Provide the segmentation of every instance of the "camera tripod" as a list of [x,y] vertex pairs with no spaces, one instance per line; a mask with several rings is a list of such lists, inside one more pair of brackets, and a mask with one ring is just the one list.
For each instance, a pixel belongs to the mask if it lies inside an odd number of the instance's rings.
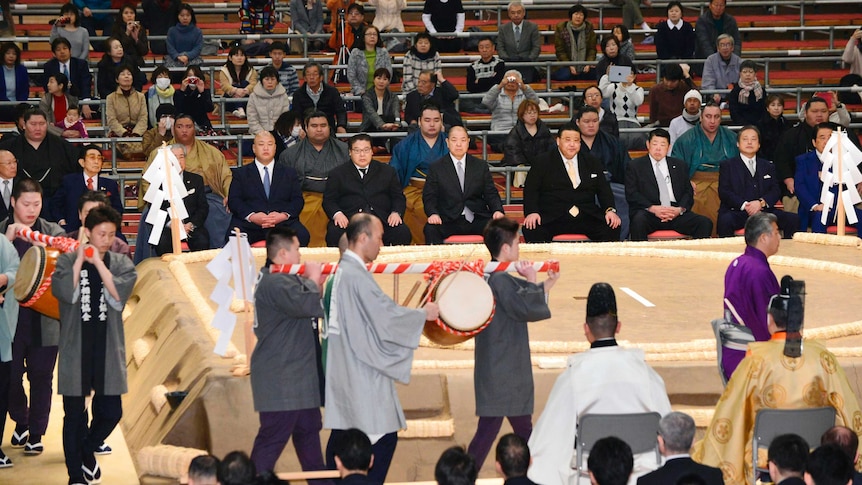
[[[341,44],[338,50],[335,65],[346,65],[349,57],[349,52],[346,46],[346,33],[345,8],[339,8],[337,13],[339,18],[339,26],[341,39]],[[334,68],[332,76],[332,82],[335,84],[347,81],[346,67]]]

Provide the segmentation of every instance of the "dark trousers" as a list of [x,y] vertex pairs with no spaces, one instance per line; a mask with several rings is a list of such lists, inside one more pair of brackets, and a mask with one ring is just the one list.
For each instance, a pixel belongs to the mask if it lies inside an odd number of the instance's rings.
[[122,417],[122,410],[121,395],[95,395],[92,401],[92,422],[88,424],[88,414],[86,409],[84,396],[63,396],[63,402],[65,415],[63,426],[63,444],[66,464],[69,477],[83,483],[82,464],[93,470],[96,463],[94,452],[112,432]]
[[609,227],[603,216],[597,213],[586,213],[582,210],[577,217],[572,217],[569,213],[551,222],[543,222],[534,229],[523,228],[524,240],[529,243],[538,242],[551,242],[554,236],[562,234],[584,234],[592,241],[607,242],[620,240],[620,226],[615,229]]
[[[292,216],[289,220],[276,225],[280,227],[288,227],[292,229],[297,233],[297,237],[302,247],[307,247],[310,240],[310,235],[307,229],[300,221],[297,215],[296,219]],[[247,234],[249,244],[265,240],[270,228],[263,228],[248,222],[243,221],[243,223],[238,225],[242,231]],[[225,234],[226,242],[230,234]],[[232,221],[236,224],[236,218]]]
[[0,362],[0,441],[2,441],[2,437],[5,430],[6,416],[9,406],[9,392],[11,372],[11,362]]
[[251,458],[259,472],[274,470],[275,465],[290,438],[293,437],[293,444],[303,471],[312,471],[325,469],[319,434],[322,427],[321,415],[319,407],[299,410],[270,412],[261,412],[259,417],[260,421],[260,427],[251,452]]
[[[394,245],[409,245],[412,238],[411,232],[405,223],[395,226],[390,226],[386,220],[381,220],[384,229],[383,236],[383,244],[387,246]],[[331,219],[328,224],[325,239],[328,247],[337,247],[340,239],[346,230],[338,227]]]
[[[58,351],[58,346],[34,346],[32,335],[32,325],[40,325],[41,316],[36,313],[34,318],[20,318],[12,346],[12,357],[9,396],[9,413],[19,429],[29,429],[32,436],[43,436],[47,429],[53,391],[52,387],[53,373]],[[30,386],[30,401],[28,407],[28,399],[23,387],[23,376],[26,371]]]
[[[501,428],[504,417],[498,417],[480,416],[479,419],[476,432],[467,450],[468,454],[472,456],[476,462],[477,471],[481,469],[491,448],[492,447]],[[521,416],[511,416],[507,417],[513,429],[514,433],[522,438],[526,441],[529,440],[532,430],[531,414]]]
[[[369,481],[377,483],[384,483],[396,448],[398,439],[396,431],[385,435],[372,445],[372,453],[374,457],[373,465],[368,474]],[[332,429],[326,449],[326,456],[327,468],[332,469],[336,469],[334,457],[337,444],[345,430],[340,430]]]
[[[189,233],[186,242],[190,251],[200,251],[210,249],[210,235],[206,228],[202,226]],[[163,231],[156,249],[156,254],[160,256],[167,253],[171,253],[173,249],[172,244],[172,233],[169,225]]]
[[[813,233],[826,233],[827,226],[832,225],[837,225],[836,218],[836,213],[837,209],[834,207],[829,211],[828,218],[828,222],[825,226],[821,221],[822,212],[809,211],[810,226]],[[852,206],[848,207],[845,207],[845,211],[855,211],[857,218],[857,220],[862,221],[862,210],[861,210]],[[857,228],[857,236],[862,238],[862,230],[860,230],[858,223],[853,226]],[[799,210],[804,210],[801,206]]]
[[490,218],[474,215],[473,222],[468,222],[463,215],[452,221],[445,221],[441,224],[430,224],[426,223],[423,230],[425,237],[426,244],[443,244],[445,239],[453,235],[482,235],[485,227],[490,220]]
[[632,241],[646,241],[648,235],[652,232],[659,230],[673,230],[696,239],[710,237],[712,229],[712,222],[706,217],[688,211],[670,221],[663,222],[653,214],[646,210],[639,210],[630,214],[630,235]]
[[[727,237],[734,236],[735,231],[744,228],[746,222],[749,216],[747,212],[743,211],[731,211],[720,210],[718,214],[717,227],[717,232],[719,237]],[[783,233],[783,239],[792,239],[793,234],[799,231],[799,216],[795,214],[776,209],[767,209],[764,211],[774,214],[777,218],[777,223],[779,228]]]

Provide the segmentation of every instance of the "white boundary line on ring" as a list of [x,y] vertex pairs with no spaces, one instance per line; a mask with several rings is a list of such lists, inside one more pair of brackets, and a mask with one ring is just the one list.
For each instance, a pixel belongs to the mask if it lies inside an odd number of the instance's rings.
[[642,304],[646,307],[655,307],[655,304],[654,304],[636,292],[627,287],[621,287],[620,289],[634,299]]

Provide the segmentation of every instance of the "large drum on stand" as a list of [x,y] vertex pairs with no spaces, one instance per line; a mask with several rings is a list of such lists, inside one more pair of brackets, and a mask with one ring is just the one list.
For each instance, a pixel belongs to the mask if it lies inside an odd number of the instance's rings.
[[483,277],[471,271],[464,270],[447,273],[430,289],[431,299],[439,305],[439,320],[426,322],[423,333],[429,340],[443,346],[450,346],[468,340],[485,329],[493,317],[495,305],[492,290]]
[[21,306],[30,308],[53,319],[59,319],[59,303],[51,291],[51,278],[55,269],[56,262],[61,252],[57,249],[49,247],[43,247],[34,245],[26,251],[21,260],[13,288],[16,298]]

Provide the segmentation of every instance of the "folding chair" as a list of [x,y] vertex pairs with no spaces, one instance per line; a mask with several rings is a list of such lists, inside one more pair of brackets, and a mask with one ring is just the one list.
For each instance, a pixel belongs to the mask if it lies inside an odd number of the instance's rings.
[[661,465],[661,457],[657,441],[658,432],[661,415],[655,411],[647,413],[619,414],[586,414],[580,417],[578,422],[576,446],[576,464],[579,474],[586,471],[583,461],[584,455],[591,450],[596,441],[603,438],[613,436],[622,440],[630,446],[634,455],[654,450],[657,465]]
[[768,471],[768,469],[758,468],[758,448],[768,448],[774,438],[780,435],[792,433],[801,436],[812,448],[819,444],[822,434],[835,424],[836,410],[830,406],[820,408],[798,409],[762,409],[756,413],[752,445],[753,451],[752,459],[753,467],[752,484],[756,484],[757,472]]

